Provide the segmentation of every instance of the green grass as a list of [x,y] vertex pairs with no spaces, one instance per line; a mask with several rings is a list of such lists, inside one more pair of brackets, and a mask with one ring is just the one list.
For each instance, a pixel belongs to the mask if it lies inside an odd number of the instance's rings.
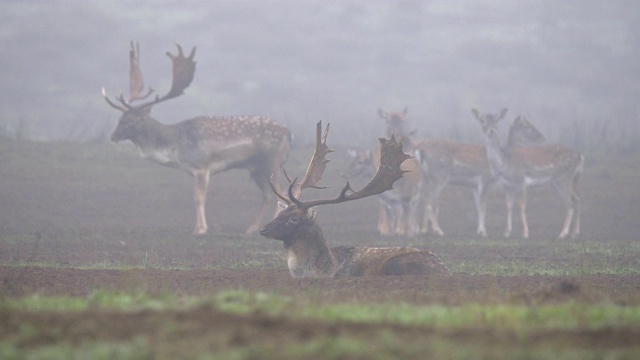
[[520,331],[543,329],[579,329],[622,328],[628,327],[640,329],[640,306],[625,306],[613,304],[586,304],[566,302],[555,305],[529,306],[517,304],[498,304],[490,305],[471,303],[458,306],[436,305],[418,305],[406,303],[374,303],[366,304],[344,303],[322,303],[303,298],[299,299],[261,292],[256,293],[235,290],[222,292],[212,297],[181,297],[170,294],[154,296],[143,293],[116,293],[97,291],[86,297],[50,297],[37,295],[16,299],[5,299],[0,302],[0,309],[32,312],[47,311],[65,312],[70,311],[118,310],[130,312],[148,310],[156,311],[181,310],[203,305],[211,305],[217,310],[238,314],[263,314],[274,317],[284,316],[303,319],[312,319],[330,322],[338,321],[375,324],[388,323],[412,326],[423,326],[440,329],[487,328]]
[[[431,241],[426,247],[440,255],[453,273],[475,275],[512,276],[520,275],[565,276],[578,276],[599,274],[622,275],[640,275],[640,242],[624,240],[609,240],[605,242],[589,240],[567,241],[523,241],[498,239],[474,240],[437,239]],[[20,267],[31,266],[50,268],[106,269],[117,270],[140,269],[216,269],[223,268],[236,269],[284,268],[286,264],[282,260],[283,250],[275,246],[268,247],[262,244],[252,253],[247,253],[247,248],[256,245],[256,239],[235,236],[216,235],[216,242],[189,243],[192,249],[184,249],[168,264],[157,259],[156,253],[145,248],[123,253],[122,258],[106,259],[88,263],[68,263],[54,257],[47,259],[32,261],[25,260],[33,249],[43,248],[56,239],[39,239],[34,235],[0,235],[0,245],[15,249],[20,259],[0,261],[0,265]],[[235,252],[248,254],[245,260],[226,263],[224,258],[217,259],[215,263],[207,262],[203,263],[201,259],[194,259],[192,254],[214,247],[224,246],[223,251]],[[96,242],[82,234],[64,241],[81,247],[84,242]],[[163,242],[176,241],[170,234],[163,238],[154,234],[148,236],[153,238],[155,246],[161,246]],[[393,246],[396,239],[392,239],[380,245]],[[407,246],[420,246],[411,242]],[[58,255],[63,259],[65,254]],[[53,254],[55,250],[47,250]]]
[[[165,313],[169,311],[186,311],[203,307],[218,311],[252,317],[257,315],[275,320],[300,321],[318,321],[314,324],[341,324],[370,325],[374,328],[342,333],[320,332],[308,337],[285,339],[277,342],[253,338],[249,341],[230,340],[222,348],[207,346],[207,338],[198,340],[193,322],[181,323],[178,318],[168,316],[156,334],[143,333],[126,340],[98,339],[69,342],[55,325],[45,328],[25,320],[16,333],[0,341],[0,359],[58,359],[85,358],[106,359],[110,358],[131,359],[171,358],[171,354],[179,349],[194,354],[193,358],[214,359],[290,358],[311,359],[373,358],[377,359],[406,358],[422,358],[426,351],[437,358],[459,359],[472,358],[522,358],[529,359],[560,358],[569,359],[628,358],[640,349],[625,347],[614,349],[586,346],[571,342],[575,334],[603,331],[640,331],[640,306],[626,306],[611,304],[588,305],[570,302],[553,305],[534,306],[503,304],[487,305],[472,303],[457,306],[398,303],[361,304],[351,303],[328,303],[272,294],[234,290],[203,297],[182,297],[171,294],[152,296],[142,293],[135,294],[98,291],[86,297],[56,297],[32,296],[16,299],[2,299],[0,311],[13,311],[29,314],[28,319],[40,313],[79,313],[81,318],[84,312]],[[428,336],[418,342],[411,341],[411,331],[427,330]],[[23,345],[42,338],[51,340],[27,348]],[[207,327],[234,326],[229,324],[206,324]],[[540,335],[558,332],[559,337]],[[398,334],[396,325],[407,329]],[[190,344],[192,337],[196,338],[198,345]],[[184,338],[177,334],[191,334]]]

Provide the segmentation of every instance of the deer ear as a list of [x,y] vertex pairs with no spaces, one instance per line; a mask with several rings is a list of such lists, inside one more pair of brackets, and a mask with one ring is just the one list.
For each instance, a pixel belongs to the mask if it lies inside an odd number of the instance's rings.
[[307,218],[311,220],[315,220],[318,212],[319,207],[318,206],[314,206],[314,207],[309,208],[306,213],[307,214]]
[[475,118],[481,121],[483,120],[480,117],[479,112],[476,108],[472,108],[471,111],[471,112]]
[[504,118],[508,110],[507,108],[503,108],[500,113],[498,120]]
[[285,203],[281,201],[278,201],[277,204],[279,210],[281,211],[286,209],[288,205]]

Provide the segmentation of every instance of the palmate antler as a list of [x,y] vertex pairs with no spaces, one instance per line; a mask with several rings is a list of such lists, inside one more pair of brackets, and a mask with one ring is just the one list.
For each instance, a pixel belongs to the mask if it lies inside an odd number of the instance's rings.
[[130,92],[127,102],[129,104],[133,101],[146,99],[150,95],[155,91],[151,88],[149,88],[147,94],[141,95],[144,88],[144,78],[141,70],[139,64],[139,56],[140,52],[139,47],[139,43],[131,41],[130,58]]
[[130,105],[130,102],[147,98],[153,91],[150,87],[147,94],[143,96],[140,95],[144,87],[144,80],[139,65],[139,46],[131,41],[130,60],[130,94],[127,101],[122,94],[115,98],[123,105],[121,106],[115,103],[109,99],[104,88],[102,90],[102,94],[109,105],[124,112],[131,110],[142,109],[179,96],[183,94],[185,89],[189,86],[194,77],[196,63],[193,59],[196,51],[196,47],[194,47],[188,57],[184,56],[182,47],[177,43],[178,54],[174,55],[169,52],[166,54],[171,58],[173,65],[173,72],[172,86],[168,93],[161,97],[158,94],[154,100],[134,106]]
[[323,136],[322,133],[322,124],[320,120],[317,124],[316,135],[316,147],[313,154],[302,181],[298,183],[294,180],[291,180],[285,171],[285,175],[290,183],[290,184],[295,184],[292,191],[293,195],[297,198],[301,195],[301,191],[306,188],[310,188],[323,189],[328,187],[321,187],[316,185],[320,180],[326,168],[326,164],[330,161],[324,157],[335,150],[329,148],[326,143],[330,124],[327,125]]
[[393,183],[401,178],[408,171],[400,169],[400,165],[411,157],[403,152],[403,142],[401,138],[398,143],[393,135],[388,139],[380,138],[380,164],[372,180],[359,191],[354,191],[348,182],[341,191],[339,196],[333,199],[304,201],[298,200],[302,189],[309,187],[324,188],[316,186],[329,161],[324,158],[327,153],[334,151],[327,147],[326,142],[328,131],[328,125],[323,138],[321,138],[321,121],[317,125],[316,148],[302,182],[298,186],[296,178],[289,184],[288,197],[278,193],[272,185],[275,194],[288,203],[294,203],[300,208],[307,209],[316,206],[328,204],[335,204],[359,199],[379,194],[393,188]]
[[[324,135],[322,135],[322,122],[318,121],[316,128],[316,147],[313,154],[302,181],[297,183],[297,178],[292,180],[284,169],[285,178],[286,177],[290,184],[290,191],[295,199],[300,196],[303,189],[308,188],[324,189],[327,188],[316,185],[320,180],[329,160],[325,159],[326,155],[334,151],[327,146],[326,142],[330,125],[328,123],[325,129]],[[273,183],[271,183],[272,189],[276,195],[288,204],[292,203],[290,198],[280,193],[275,187]]]

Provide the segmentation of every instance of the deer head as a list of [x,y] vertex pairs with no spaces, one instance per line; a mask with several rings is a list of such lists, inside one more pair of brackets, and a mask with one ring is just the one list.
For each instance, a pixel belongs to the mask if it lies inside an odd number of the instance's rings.
[[321,188],[316,185],[325,169],[327,162],[325,155],[332,151],[325,145],[329,127],[325,131],[324,137],[321,137],[321,122],[317,123],[316,149],[312,157],[302,182],[298,186],[297,179],[290,180],[288,195],[280,194],[272,183],[272,188],[276,195],[287,204],[286,208],[271,222],[263,227],[260,232],[263,236],[284,241],[286,245],[297,239],[304,238],[309,231],[314,231],[315,223],[316,208],[323,205],[334,204],[356,200],[379,194],[392,188],[394,182],[402,177],[405,171],[400,169],[402,162],[411,157],[402,151],[402,139],[398,143],[392,135],[390,139],[380,139],[381,155],[380,164],[373,178],[360,191],[354,191],[348,181],[336,198],[304,201],[300,200],[300,194],[303,189],[308,187]]
[[374,173],[375,168],[373,156],[373,152],[369,149],[363,151],[359,151],[354,149],[347,149],[348,153],[352,160],[348,165],[345,171],[341,176],[347,179],[358,177],[372,177]]
[[484,134],[491,135],[497,131],[497,125],[501,119],[503,119],[506,115],[508,109],[504,108],[497,114],[486,113],[481,115],[477,109],[473,108],[471,111],[474,116],[480,123],[482,127]]
[[117,126],[111,137],[112,141],[118,141],[131,139],[140,134],[140,130],[146,120],[150,118],[149,114],[152,106],[159,103],[182,95],[192,81],[194,76],[196,63],[193,59],[195,55],[196,50],[195,46],[188,57],[184,56],[182,47],[177,44],[178,54],[174,55],[169,52],[166,54],[171,58],[173,65],[173,76],[171,89],[163,96],[156,95],[155,99],[133,106],[131,102],[143,100],[150,96],[154,91],[150,88],[143,96],[144,82],[142,73],[139,66],[139,46],[131,41],[130,60],[130,96],[125,100],[123,94],[119,95],[116,99],[119,104],[109,99],[104,88],[102,90],[102,94],[107,103],[111,106],[119,110],[123,113],[120,118]]
[[395,112],[388,112],[381,109],[377,110],[379,117],[386,121],[387,127],[387,136],[395,135],[402,136],[404,133],[404,121],[405,117],[408,112],[408,107],[404,106],[406,107],[401,111]]
[[509,130],[509,134],[507,146],[508,147],[524,146],[532,144],[539,144],[546,141],[546,137],[533,125],[523,116],[517,116],[514,120]]

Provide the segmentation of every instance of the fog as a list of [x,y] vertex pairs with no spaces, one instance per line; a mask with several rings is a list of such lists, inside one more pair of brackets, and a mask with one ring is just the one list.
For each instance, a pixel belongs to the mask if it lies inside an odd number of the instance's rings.
[[398,110],[408,106],[408,128],[417,130],[420,137],[449,137],[466,141],[479,141],[479,127],[469,112],[471,108],[494,112],[506,106],[509,119],[523,113],[551,139],[588,152],[635,151],[639,131],[640,65],[640,1],[508,1],[359,1],[86,1],[0,1],[0,67],[2,74],[0,105],[0,136],[25,137],[39,140],[106,141],[120,113],[107,105],[100,95],[103,85],[112,97],[128,89],[128,52],[130,39],[141,42],[141,65],[147,85],[164,94],[171,84],[170,60],[164,54],[178,43],[186,48],[197,47],[195,79],[184,96],[154,107],[152,115],[166,124],[202,115],[267,114],[290,126],[299,145],[311,141],[316,120],[330,121],[334,125],[333,143],[368,146],[384,133],[384,122],[377,117],[376,109]]

